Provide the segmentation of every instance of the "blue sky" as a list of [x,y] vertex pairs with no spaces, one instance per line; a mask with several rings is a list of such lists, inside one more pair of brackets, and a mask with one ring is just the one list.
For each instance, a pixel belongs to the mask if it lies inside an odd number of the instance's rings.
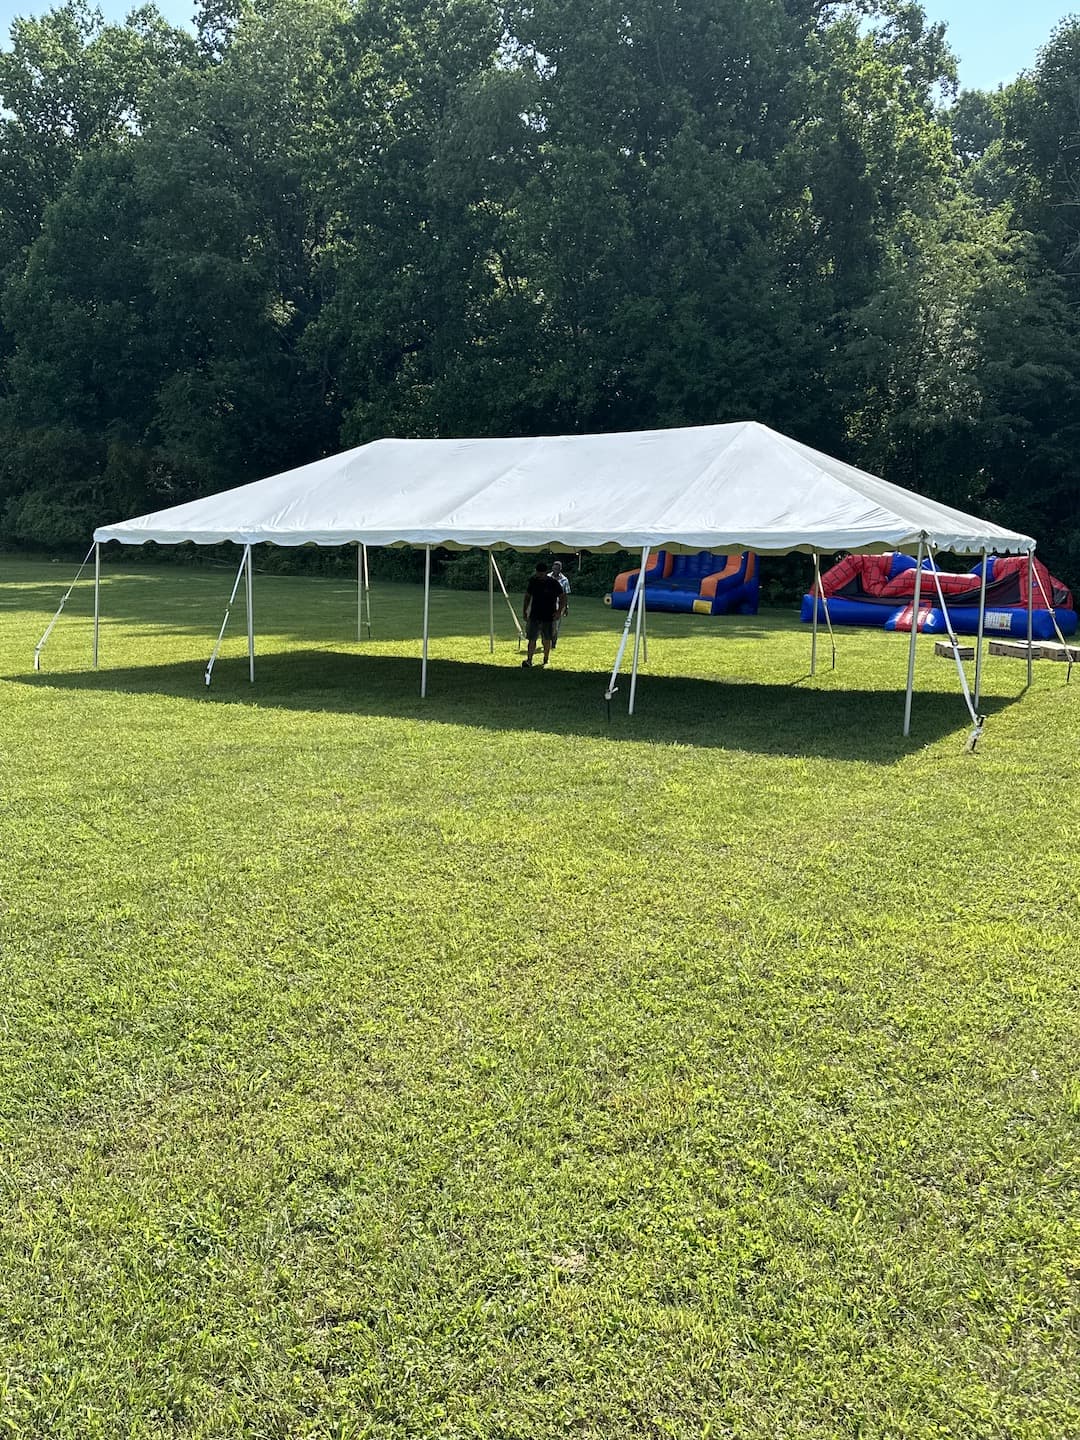
[[[946,21],[951,45],[959,59],[961,83],[967,87],[990,88],[1008,81],[1034,61],[1038,48],[1045,42],[1058,21],[1071,11],[1073,4],[1080,11],[1080,0],[979,0],[923,0],[930,19]],[[0,0],[0,36],[5,42],[12,15],[39,12],[50,8],[47,0]],[[194,7],[194,0],[158,0],[159,7],[167,17],[178,23],[189,23]],[[133,5],[126,0],[98,0],[108,18],[121,18]]]

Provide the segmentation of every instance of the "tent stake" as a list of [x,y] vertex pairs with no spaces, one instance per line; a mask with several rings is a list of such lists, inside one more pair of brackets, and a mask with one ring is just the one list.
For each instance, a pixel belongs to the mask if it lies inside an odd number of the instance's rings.
[[920,539],[918,547],[916,572],[912,610],[907,681],[904,716],[903,733],[905,737],[909,736],[911,715],[920,600],[921,594],[922,565],[924,553],[924,540]]
[[426,545],[425,550],[425,570],[424,593],[422,654],[421,685],[420,693],[422,698],[426,698],[427,686],[430,588],[431,558],[431,545]]

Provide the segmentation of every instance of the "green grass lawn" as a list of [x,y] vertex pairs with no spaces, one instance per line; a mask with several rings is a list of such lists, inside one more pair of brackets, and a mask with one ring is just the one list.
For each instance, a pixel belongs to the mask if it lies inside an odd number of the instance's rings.
[[900,738],[907,638],[842,631],[838,667],[808,678],[809,634],[789,613],[727,620],[653,616],[635,717],[602,699],[622,620],[596,601],[575,601],[552,671],[522,673],[504,606],[495,656],[488,655],[486,595],[434,591],[429,699],[419,700],[420,591],[376,585],[373,640],[356,644],[356,591],[344,581],[257,576],[258,683],[249,685],[240,603],[210,691],[201,677],[233,579],[229,569],[105,568],[100,670],[89,671],[89,591],[80,588],[32,674],[32,651],[69,578],[67,568],[0,559],[0,1435],[76,1440],[166,1436],[530,1440],[534,1437],[1064,1437],[1080,1435],[1080,1042],[1078,892],[1080,685],[1052,663],[987,662],[988,729],[974,755],[953,666],[921,641],[912,737]]

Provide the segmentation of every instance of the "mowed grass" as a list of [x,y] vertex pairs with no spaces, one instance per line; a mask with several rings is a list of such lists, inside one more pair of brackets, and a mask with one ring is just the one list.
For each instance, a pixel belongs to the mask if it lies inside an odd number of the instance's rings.
[[987,662],[987,732],[973,755],[953,667],[921,642],[911,740],[900,737],[907,640],[864,631],[839,634],[839,666],[808,679],[809,635],[790,613],[721,621],[653,616],[637,716],[602,700],[621,620],[595,601],[575,601],[552,671],[521,673],[504,606],[495,656],[488,655],[486,595],[433,592],[430,698],[418,699],[420,591],[377,584],[372,641],[355,642],[356,592],[344,581],[257,576],[258,674],[248,685],[240,601],[210,692],[201,677],[233,578],[230,570],[105,568],[101,669],[89,671],[89,591],[79,590],[32,674],[32,650],[69,578],[66,568],[3,559],[0,578],[0,1433],[18,1437],[380,1437],[1048,1437],[1080,1435],[1080,1008],[1077,997],[1080,684],[1049,663]]

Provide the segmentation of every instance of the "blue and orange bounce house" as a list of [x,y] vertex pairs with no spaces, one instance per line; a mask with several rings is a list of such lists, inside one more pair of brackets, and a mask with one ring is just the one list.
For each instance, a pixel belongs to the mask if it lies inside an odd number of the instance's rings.
[[[646,608],[650,610],[684,612],[706,615],[737,614],[757,614],[759,589],[757,557],[751,552],[725,556],[706,551],[684,555],[658,550],[644,575]],[[632,569],[617,575],[611,594],[604,599],[616,609],[628,609],[632,600],[639,571]]]
[[[818,599],[818,618],[825,620],[825,603],[833,624],[877,627],[910,633],[912,626],[916,561],[903,553],[889,553],[878,556],[850,554],[820,577],[824,601]],[[989,557],[987,564],[984,632],[1027,639],[1028,557]],[[1055,635],[1053,608],[1062,635],[1075,634],[1078,622],[1071,592],[1035,559],[1036,578],[1032,586],[1032,638],[1050,641]],[[937,573],[955,634],[978,634],[982,570],[981,563],[965,574]],[[917,628],[920,633],[947,633],[946,619],[937,601],[937,587],[932,574],[923,574]],[[801,620],[813,620],[814,595],[803,596]],[[923,560],[923,572],[932,571],[931,561]]]

